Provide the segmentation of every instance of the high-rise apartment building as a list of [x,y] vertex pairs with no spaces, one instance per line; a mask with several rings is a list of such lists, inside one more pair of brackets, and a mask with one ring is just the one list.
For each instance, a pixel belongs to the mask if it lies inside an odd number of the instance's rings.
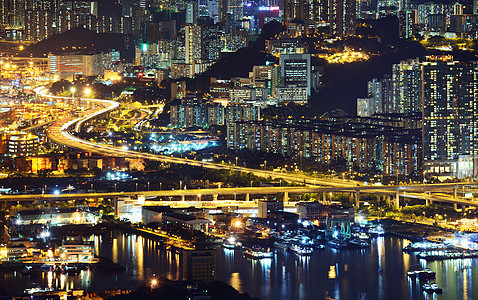
[[329,12],[330,34],[336,37],[345,37],[354,35],[355,31],[356,21],[356,0],[329,0]]
[[416,15],[416,11],[414,10],[404,10],[399,12],[399,34],[400,38],[407,39],[414,37],[415,33]]
[[423,65],[423,132],[424,156],[428,172],[439,173],[451,173],[457,177],[476,176],[476,161],[478,149],[478,119],[476,113],[478,101],[478,66],[476,62],[465,63],[454,61],[451,56],[429,58]]
[[202,27],[194,24],[190,24],[185,27],[185,60],[186,64],[191,64],[198,61],[203,59]]
[[405,114],[409,113],[422,111],[422,65],[418,59],[410,59],[412,60],[403,61],[399,64],[392,65],[392,74],[394,98],[396,105],[396,112]]

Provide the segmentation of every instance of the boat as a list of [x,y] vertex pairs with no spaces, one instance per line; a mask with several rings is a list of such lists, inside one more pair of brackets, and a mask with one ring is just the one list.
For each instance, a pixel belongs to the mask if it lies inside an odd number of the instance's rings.
[[325,249],[325,245],[316,243],[314,246],[315,249],[321,250]]
[[253,246],[250,248],[246,248],[244,252],[244,256],[254,259],[273,258],[273,252],[269,249],[271,248],[266,248],[259,246]]
[[223,247],[229,249],[233,249],[242,247],[242,243],[238,241],[237,241],[235,237],[231,236],[224,241],[222,245]]
[[274,247],[279,249],[286,250],[289,248],[290,244],[288,242],[282,241],[275,241],[273,245],[274,245]]
[[433,283],[432,282],[431,287],[435,293],[440,294],[442,293],[442,289],[440,288],[439,287],[437,283]]
[[370,242],[368,240],[357,238],[356,238],[349,241],[350,246],[358,248],[368,248],[370,246]]
[[428,261],[440,260],[453,259],[459,259],[474,258],[478,257],[478,252],[476,251],[470,251],[466,252],[460,251],[438,251],[434,252],[422,252],[417,255],[420,259],[424,259]]
[[337,249],[342,249],[349,248],[349,245],[347,241],[338,239],[332,239],[327,242],[330,247]]
[[436,278],[436,273],[432,271],[429,269],[425,269],[423,270],[415,271],[416,275],[417,278],[422,281],[431,280],[435,280]]
[[422,289],[426,292],[429,293],[433,293],[434,291],[431,286],[430,284],[426,283],[422,285]]
[[426,242],[416,242],[408,245],[401,250],[407,253],[414,252],[424,252],[429,251],[444,250],[448,248],[448,246],[440,243],[437,243],[425,241]]
[[386,233],[385,232],[382,225],[378,225],[378,226],[370,228],[368,231],[368,233],[371,235],[378,236],[382,236]]
[[300,245],[296,244],[291,244],[293,245],[289,246],[289,251],[290,251],[300,256],[307,256],[312,255],[313,251],[313,248],[309,246]]

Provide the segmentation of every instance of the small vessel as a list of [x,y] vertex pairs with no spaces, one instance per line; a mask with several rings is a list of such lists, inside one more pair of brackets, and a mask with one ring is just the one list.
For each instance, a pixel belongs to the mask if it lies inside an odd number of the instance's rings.
[[233,249],[242,247],[242,243],[238,241],[237,240],[235,237],[231,236],[224,241],[222,245],[223,247],[229,249]]
[[347,241],[338,239],[332,239],[327,242],[330,247],[337,249],[344,249],[349,247],[349,245]]
[[409,253],[410,252],[422,252],[429,251],[444,250],[448,248],[449,247],[441,243],[439,243],[424,241],[426,242],[417,242],[410,244],[405,247],[404,247],[402,251]]
[[370,228],[368,231],[368,233],[371,235],[378,236],[382,236],[386,233],[385,232],[382,225],[378,225],[378,226]]
[[351,246],[357,248],[362,248],[360,249],[367,248],[370,246],[370,242],[368,240],[357,238],[356,238],[349,241],[350,245]]
[[313,252],[313,248],[309,246],[300,245],[296,244],[291,244],[293,245],[289,246],[289,250],[294,253],[301,256],[305,256],[312,255]]
[[275,241],[273,245],[274,245],[274,247],[279,249],[286,250],[289,248],[290,244],[288,242],[284,241]]
[[244,252],[244,256],[254,259],[273,258],[273,252],[269,249],[271,248],[266,248],[259,246],[253,246],[250,248],[246,248]]
[[433,283],[432,282],[431,287],[435,293],[440,294],[442,293],[442,289],[440,288],[439,287],[437,283]]
[[426,283],[422,285],[422,289],[426,292],[428,293],[432,293],[434,292],[430,284]]

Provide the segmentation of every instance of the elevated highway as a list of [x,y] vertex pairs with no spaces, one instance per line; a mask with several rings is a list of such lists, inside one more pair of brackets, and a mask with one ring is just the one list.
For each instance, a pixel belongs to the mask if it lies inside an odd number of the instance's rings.
[[[283,180],[291,182],[303,184],[303,187],[260,187],[225,189],[210,189],[140,192],[147,197],[179,197],[215,195],[254,194],[261,195],[283,193],[286,201],[289,193],[322,193],[324,201],[327,193],[334,193],[338,192],[349,193],[355,197],[353,202],[358,206],[361,193],[372,193],[394,198],[394,205],[399,206],[399,197],[411,198],[473,206],[477,206],[474,201],[457,197],[457,190],[466,187],[476,187],[478,184],[473,182],[463,183],[430,184],[388,186],[363,186],[361,182],[331,178],[319,178],[297,173],[286,173],[254,169],[231,165],[206,162],[190,159],[133,151],[114,146],[97,144],[77,137],[71,133],[71,129],[75,126],[93,118],[100,116],[119,107],[119,103],[114,101],[97,99],[82,99],[82,101],[88,101],[95,104],[95,108],[88,111],[76,118],[69,117],[54,122],[47,130],[47,134],[50,139],[62,145],[108,156],[119,156],[160,161],[166,163],[183,164],[217,170],[228,170],[251,173],[257,176]],[[109,198],[123,195],[130,196],[139,193],[92,193],[90,194],[71,194],[71,196],[59,195],[54,199],[61,199],[71,197],[68,199],[83,198]],[[435,196],[436,192],[452,194],[448,196]],[[72,100],[68,97],[55,97],[67,100]],[[22,201],[20,196],[13,201]],[[7,197],[0,197],[3,201]],[[47,194],[40,197],[49,197]]]

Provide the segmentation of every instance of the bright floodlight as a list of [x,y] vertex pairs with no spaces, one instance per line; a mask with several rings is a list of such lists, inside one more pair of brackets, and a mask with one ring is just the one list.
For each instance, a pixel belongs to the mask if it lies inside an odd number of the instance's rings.
[[87,88],[86,90],[85,88],[85,93],[86,95],[90,95],[91,91],[91,89]]
[[154,279],[154,277],[151,281],[151,287],[154,288],[157,284],[158,283],[157,279]]
[[60,191],[59,190],[55,190],[54,193],[54,195],[59,195],[60,193]]
[[76,91],[76,88],[75,87],[71,87],[70,90],[72,93]]

